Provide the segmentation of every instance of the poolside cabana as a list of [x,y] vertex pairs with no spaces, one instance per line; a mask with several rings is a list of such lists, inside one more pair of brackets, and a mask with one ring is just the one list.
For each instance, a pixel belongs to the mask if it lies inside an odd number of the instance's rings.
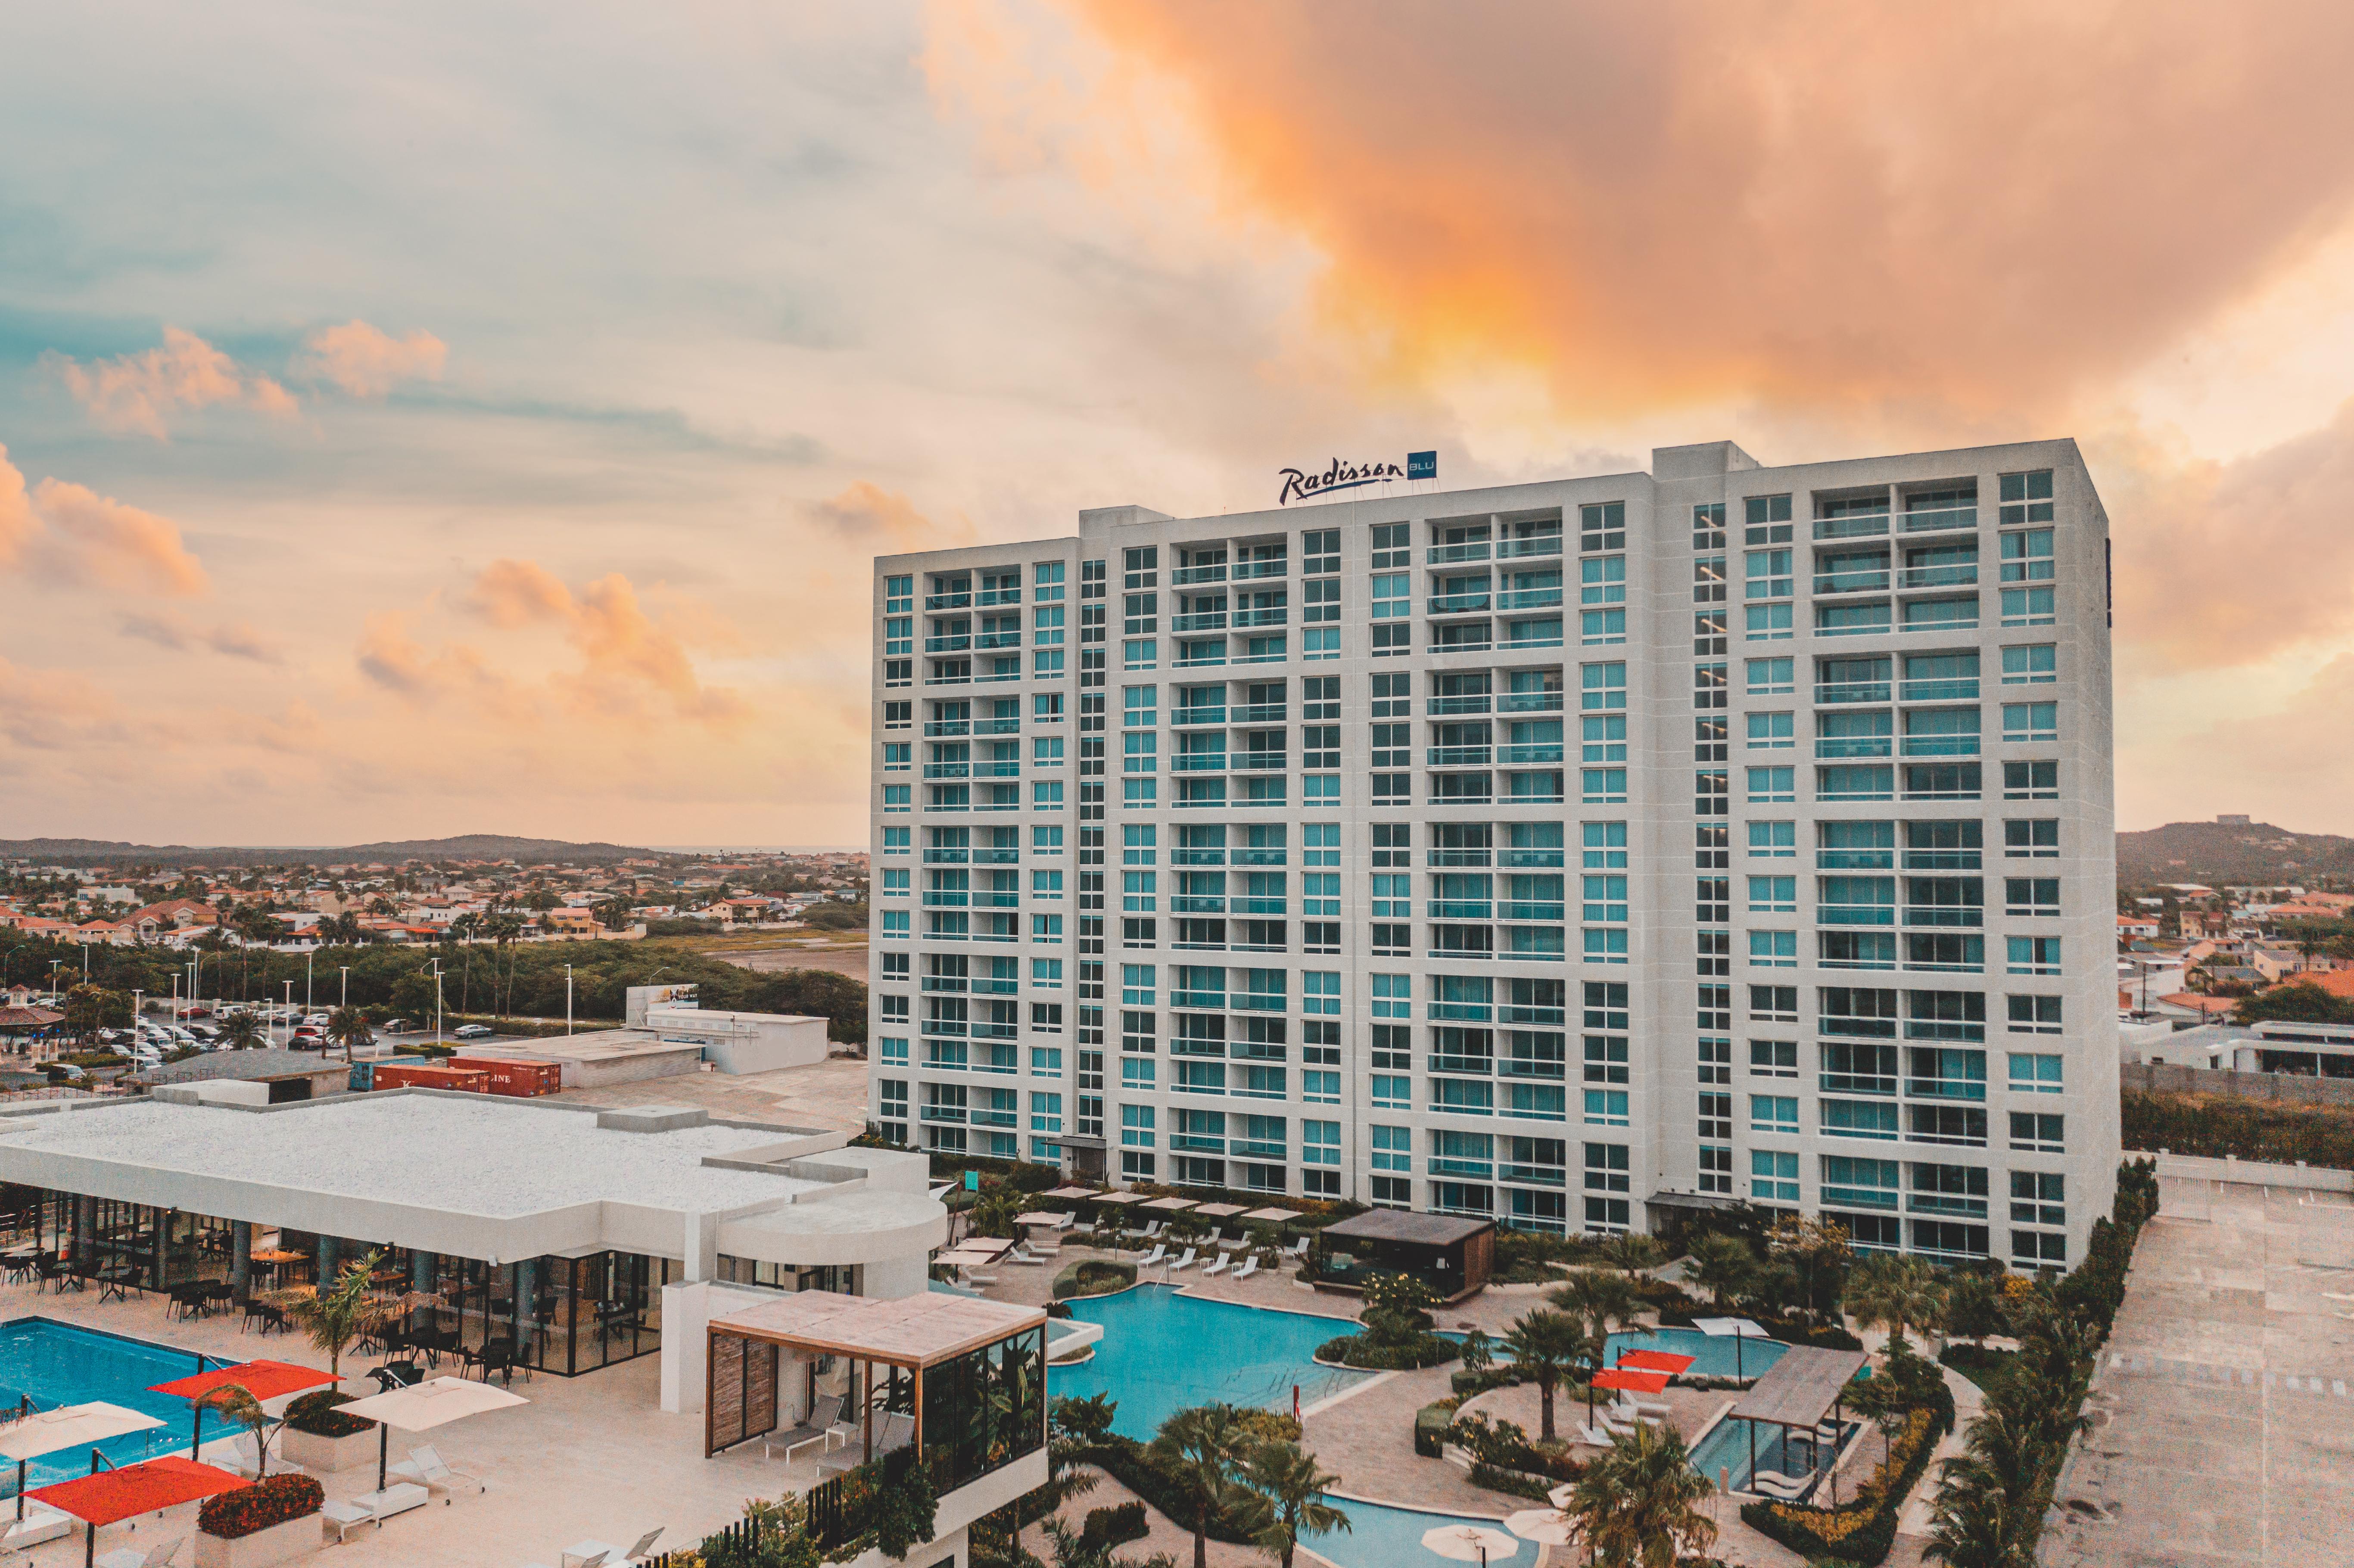
[[1755,1432],[1760,1423],[1783,1428],[1785,1452],[1788,1452],[1792,1434],[1803,1432],[1808,1449],[1810,1470],[1819,1464],[1819,1433],[1826,1419],[1843,1425],[1843,1389],[1867,1360],[1862,1353],[1792,1344],[1755,1382],[1726,1417],[1749,1423],[1751,1478],[1755,1488],[1756,1472]]
[[1492,1267],[1496,1228],[1494,1221],[1378,1209],[1328,1225],[1320,1233],[1319,1248],[1324,1261],[1317,1275],[1319,1287],[1355,1291],[1370,1275],[1407,1274],[1426,1283],[1444,1302],[1465,1298],[1485,1287]]
[[1044,1448],[1046,1314],[1043,1308],[935,1292],[882,1300],[825,1292],[800,1292],[712,1320],[707,1327],[706,1456],[809,1419],[819,1401],[819,1382],[836,1357],[848,1361],[848,1396],[839,1420],[851,1430],[845,1458],[862,1464],[907,1446],[933,1467],[935,1487],[943,1493]]

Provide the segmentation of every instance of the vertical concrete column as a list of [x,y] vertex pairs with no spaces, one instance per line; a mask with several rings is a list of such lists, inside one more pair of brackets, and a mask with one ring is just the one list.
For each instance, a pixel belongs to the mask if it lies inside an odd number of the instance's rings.
[[77,1195],[73,1202],[73,1256],[76,1266],[86,1270],[90,1266],[93,1255],[93,1234],[95,1227],[95,1199],[88,1195]]
[[329,1287],[340,1265],[339,1238],[323,1234],[316,1237],[317,1277],[318,1287],[323,1292]]
[[412,1249],[410,1253],[410,1276],[411,1288],[419,1292],[429,1293],[433,1290],[436,1277],[436,1255],[430,1252]]
[[232,1221],[230,1230],[229,1281],[238,1298],[244,1298],[249,1293],[253,1227],[249,1222]]
[[537,1259],[525,1259],[514,1265],[514,1305],[515,1353],[519,1361],[530,1361],[535,1356],[534,1330],[536,1318],[536,1291],[539,1272]]

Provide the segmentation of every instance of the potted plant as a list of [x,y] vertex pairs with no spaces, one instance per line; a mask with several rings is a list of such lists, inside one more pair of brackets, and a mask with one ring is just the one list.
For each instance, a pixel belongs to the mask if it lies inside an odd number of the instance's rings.
[[196,1568],[265,1568],[319,1552],[324,1536],[317,1519],[325,1498],[320,1483],[307,1476],[290,1474],[270,1477],[249,1486],[205,1499],[198,1510],[195,1558]]
[[285,1461],[314,1472],[335,1473],[375,1464],[378,1457],[377,1423],[343,1414],[334,1407],[351,1402],[349,1395],[324,1390],[303,1395],[288,1404],[279,1449]]

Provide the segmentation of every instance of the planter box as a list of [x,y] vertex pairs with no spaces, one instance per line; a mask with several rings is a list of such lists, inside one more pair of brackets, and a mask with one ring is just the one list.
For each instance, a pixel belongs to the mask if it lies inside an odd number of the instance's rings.
[[266,1568],[319,1552],[324,1541],[320,1514],[313,1513],[274,1525],[247,1536],[226,1540],[200,1531],[196,1532],[195,1568]]
[[342,1472],[376,1464],[381,1442],[378,1430],[373,1426],[367,1431],[343,1437],[328,1438],[286,1427],[278,1439],[277,1451],[290,1464],[315,1474]]

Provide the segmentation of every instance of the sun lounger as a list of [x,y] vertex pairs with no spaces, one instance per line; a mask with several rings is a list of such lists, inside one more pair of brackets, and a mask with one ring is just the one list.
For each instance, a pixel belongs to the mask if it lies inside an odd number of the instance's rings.
[[999,1277],[968,1270],[964,1276],[964,1283],[969,1286],[984,1287],[992,1286],[998,1283]]
[[1257,1256],[1254,1255],[1249,1257],[1229,1276],[1231,1281],[1239,1281],[1252,1277],[1259,1268]]
[[840,1396],[826,1396],[816,1399],[807,1420],[789,1429],[769,1433],[764,1441],[764,1457],[773,1457],[777,1449],[781,1447],[789,1463],[798,1449],[813,1445],[821,1446],[822,1451],[832,1446],[843,1401]]
[[1611,1407],[1615,1413],[1627,1419],[1665,1417],[1671,1414],[1670,1407],[1661,1403],[1634,1399],[1631,1395],[1623,1393]]
[[72,1517],[46,1504],[37,1499],[27,1498],[24,1503],[25,1514],[21,1520],[6,1516],[6,1529],[0,1536],[0,1551],[16,1551],[60,1538],[69,1533],[78,1522]]
[[1231,1265],[1231,1254],[1221,1251],[1215,1261],[1204,1266],[1203,1271],[1204,1277],[1219,1275],[1225,1273]]
[[134,1548],[126,1547],[94,1557],[95,1568],[161,1568],[169,1563],[186,1542],[186,1536],[180,1536],[161,1543],[143,1552]]
[[1017,1244],[1004,1260],[1017,1265],[1027,1266],[1038,1266],[1045,1262],[1044,1258],[1032,1254],[1026,1244]]
[[660,1526],[641,1537],[626,1552],[620,1547],[600,1541],[584,1540],[564,1549],[561,1559],[567,1567],[588,1568],[592,1563],[598,1568],[623,1568],[649,1562],[652,1556],[652,1546],[664,1530]]
[[1161,1263],[1167,1255],[1165,1244],[1156,1243],[1150,1252],[1140,1257],[1138,1262],[1140,1267],[1153,1266]]
[[[254,1438],[249,1433],[232,1438],[228,1454],[224,1457],[217,1456],[215,1462],[240,1476],[260,1478],[260,1472]],[[274,1456],[270,1458],[270,1474],[302,1474],[302,1467]]]
[[1758,1470],[1752,1473],[1747,1489],[1786,1499],[1796,1499],[1803,1496],[1811,1483],[1808,1479],[1791,1477],[1769,1470]]
[[1183,1252],[1180,1257],[1168,1265],[1170,1272],[1181,1271],[1192,1266],[1197,1259],[1196,1249],[1189,1246]]
[[473,1485],[479,1492],[486,1491],[486,1485],[477,1478],[451,1470],[430,1445],[410,1449],[408,1459],[389,1466],[388,1475],[426,1486],[429,1490],[451,1491],[460,1482]]
[[1283,1255],[1289,1259],[1298,1259],[1305,1256],[1312,1242],[1313,1237],[1302,1236],[1290,1247],[1283,1250]]

